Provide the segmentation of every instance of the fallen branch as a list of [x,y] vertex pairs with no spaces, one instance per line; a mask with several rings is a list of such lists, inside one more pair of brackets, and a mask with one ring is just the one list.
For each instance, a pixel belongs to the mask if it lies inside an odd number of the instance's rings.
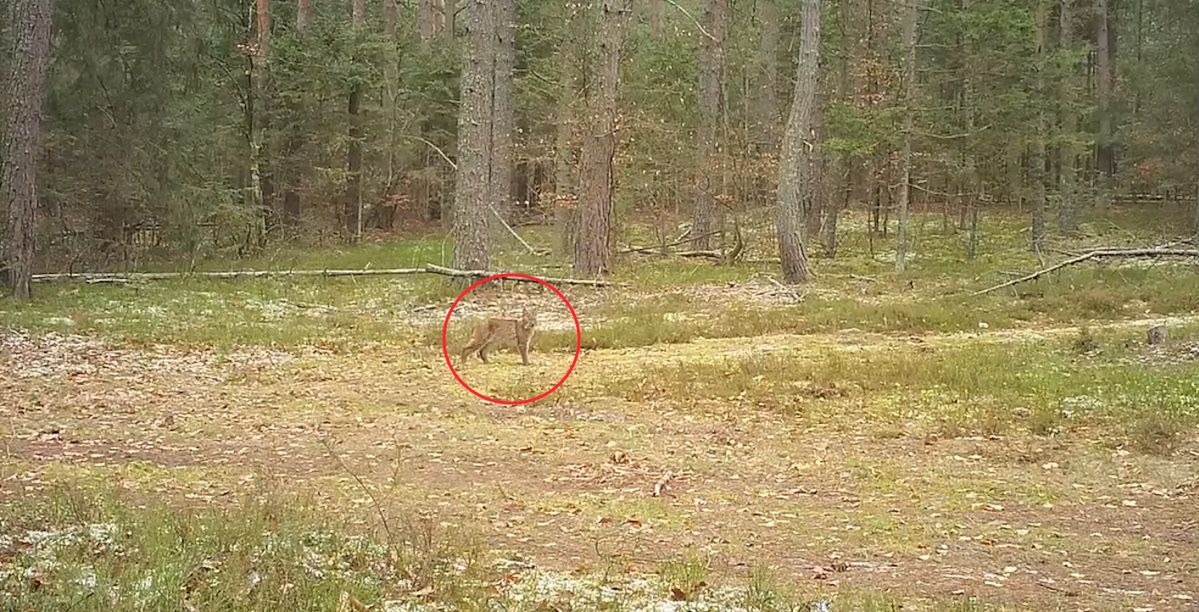
[[703,35],[714,42],[720,43],[720,41],[713,36],[690,12],[673,0],[664,0],[669,4],[673,6],[689,18]]
[[724,256],[723,252],[718,250],[689,250],[687,251],[680,251],[673,254],[676,256],[686,258],[704,258],[718,260],[723,260]]
[[31,279],[35,282],[48,282],[66,280],[76,280],[91,283],[118,283],[134,281],[144,281],[167,280],[192,277],[232,279],[238,278],[291,277],[322,276],[332,277],[351,276],[374,276],[417,274],[426,272],[425,268],[403,268],[399,269],[322,270],[252,270],[205,272],[163,272],[141,273],[70,273],[34,274]]
[[712,236],[720,233],[720,229],[703,235],[698,238],[693,238],[686,236],[687,231],[680,238],[665,244],[649,247],[631,246],[619,249],[618,253],[622,254],[629,253],[637,253],[653,255],[668,254],[663,252],[663,248],[674,246],[695,240],[700,238]]
[[973,293],[975,297],[1036,279],[1044,275],[1062,268],[1095,259],[1126,257],[1199,257],[1199,249],[1181,249],[1159,248],[1153,248],[1099,249],[1074,257],[1025,275]]
[[549,254],[548,249],[537,249],[521,238],[517,232],[505,221],[503,217],[492,205],[488,204],[488,207],[502,225],[520,244],[524,246],[529,253],[533,255],[543,256]]
[[[423,271],[448,276],[462,278],[483,278],[502,273],[500,272],[482,271],[478,270],[472,271],[448,268],[431,264],[427,264]],[[545,277],[538,277],[552,284],[574,285],[603,287],[616,285],[607,281],[598,279],[580,279]],[[519,278],[509,278],[508,280],[515,282],[536,282],[527,279]]]
[[[253,270],[210,272],[164,272],[142,273],[78,273],[34,274],[32,280],[36,282],[46,282],[74,280],[90,283],[122,283],[134,281],[150,281],[189,278],[219,278],[223,279],[281,277],[343,277],[433,274],[461,278],[485,278],[502,272],[458,270],[430,264],[420,268],[337,270]],[[600,287],[614,285],[608,281],[583,279],[540,277],[553,284],[590,286]],[[520,278],[511,278],[516,282],[535,282]]]
[[773,278],[768,276],[767,279],[773,284],[782,290],[788,293],[793,300],[797,303],[802,302],[802,299],[794,288],[783,284]]

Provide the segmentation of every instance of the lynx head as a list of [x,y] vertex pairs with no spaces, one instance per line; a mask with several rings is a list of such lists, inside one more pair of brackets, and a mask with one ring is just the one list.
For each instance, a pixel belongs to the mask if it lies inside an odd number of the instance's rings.
[[520,320],[522,327],[531,329],[536,323],[536,310],[528,306],[525,306],[522,311],[522,315]]

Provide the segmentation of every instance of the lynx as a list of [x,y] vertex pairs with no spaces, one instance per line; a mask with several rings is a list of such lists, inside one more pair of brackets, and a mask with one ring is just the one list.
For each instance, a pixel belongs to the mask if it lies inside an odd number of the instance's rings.
[[507,318],[489,318],[478,323],[473,329],[469,341],[460,352],[460,360],[464,362],[471,354],[477,354],[483,362],[487,364],[487,353],[501,345],[514,345],[519,352],[524,365],[530,365],[529,352],[536,325],[536,314],[534,310],[525,307],[519,319]]

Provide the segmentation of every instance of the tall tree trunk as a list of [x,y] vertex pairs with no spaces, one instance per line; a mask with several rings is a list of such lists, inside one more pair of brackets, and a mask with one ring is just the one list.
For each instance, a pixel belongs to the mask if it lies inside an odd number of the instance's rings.
[[427,46],[445,33],[448,13],[446,0],[419,0],[418,13],[418,27],[422,46]]
[[696,194],[691,231],[694,248],[706,250],[710,248],[715,209],[714,193],[717,187],[717,168],[720,162],[721,149],[719,135],[724,49],[724,37],[726,18],[726,0],[706,0],[702,20],[705,29],[709,34],[702,37],[698,65],[698,104],[700,115],[700,123],[697,136],[700,161],[697,176]]
[[[286,145],[286,157],[290,170],[288,174],[283,196],[283,222],[288,232],[293,232],[298,228],[302,211],[302,202],[300,194],[300,186],[303,174],[303,163],[299,158],[303,148],[303,128],[292,124],[289,128]],[[305,38],[311,22],[311,13],[310,0],[298,0],[295,26],[297,34],[301,39]],[[291,123],[295,124],[297,115],[302,115],[304,108],[301,98],[288,104],[289,113],[293,116]]]
[[665,0],[645,0],[648,4],[649,20],[651,33],[655,39],[659,39],[663,34],[666,18],[666,4]]
[[904,23],[903,43],[905,51],[903,87],[904,108],[903,113],[903,130],[899,164],[900,179],[899,186],[897,245],[895,265],[898,272],[905,271],[909,244],[909,209],[911,197],[912,141],[916,81],[917,40],[918,36],[917,27],[920,14],[920,0],[911,0]]
[[275,223],[273,169],[266,138],[270,128],[269,100],[270,96],[269,81],[269,54],[271,27],[270,0],[256,0],[256,12],[255,27],[257,48],[254,57],[254,84],[258,103],[254,146],[257,152],[256,156],[262,231],[259,237],[260,245],[264,244]]
[[262,196],[259,121],[261,120],[259,75],[261,63],[259,56],[258,0],[249,0],[247,18],[244,23],[248,40],[245,46],[246,66],[244,73],[245,103],[243,109],[243,115],[245,155],[245,166],[241,169],[242,175],[238,181],[238,186],[242,193],[243,203],[247,211],[260,214],[255,223],[248,228],[242,250],[259,247],[265,231],[265,216],[261,214],[264,204]]
[[[361,238],[362,228],[362,186],[361,182],[362,148],[363,137],[362,132],[361,101],[363,84],[356,80],[352,83],[348,99],[347,110],[349,117],[347,161],[347,182],[343,197],[343,215],[346,233],[355,240]],[[360,53],[358,48],[362,43],[362,28],[365,17],[365,0],[351,0],[351,28],[355,48],[352,59],[356,63],[360,61]]]
[[777,92],[778,72],[778,54],[781,35],[782,20],[776,0],[760,0],[757,4],[759,15],[760,36],[757,53],[758,77],[753,98],[754,119],[756,127],[772,145],[775,140],[771,136],[777,134],[779,103]]
[[[971,259],[975,257],[978,240],[978,214],[979,200],[981,196],[980,179],[977,169],[977,149],[968,148],[964,153],[964,173],[967,186],[965,192],[965,202],[961,224],[967,230],[966,251],[967,257]],[[975,82],[977,65],[974,57],[975,49],[967,37],[963,37],[962,49],[963,53],[963,79],[962,106],[965,117],[966,134],[974,134],[976,127],[976,105]],[[962,12],[969,12],[971,0],[962,0]]]
[[593,0],[594,11],[598,14],[598,38],[594,47],[587,93],[588,125],[581,156],[579,233],[574,256],[574,268],[577,274],[594,277],[606,273],[609,269],[613,179],[613,162],[617,140],[616,127],[620,61],[626,24],[629,18],[630,0]]
[[776,224],[783,277],[789,283],[808,282],[810,273],[805,244],[805,222],[808,211],[812,208],[817,186],[814,179],[815,155],[814,131],[817,124],[817,92],[820,37],[821,0],[803,0],[801,12],[802,23],[796,79],[791,108],[783,139],[780,157],[776,215]]
[[516,56],[515,38],[517,13],[515,0],[491,0],[495,31],[494,68],[492,96],[491,176],[490,174],[491,191],[490,202],[502,216],[510,218],[513,213],[512,197],[514,112],[513,105],[513,74]]
[[6,101],[0,108],[6,121],[0,133],[0,202],[6,211],[7,236],[0,237],[0,276],[13,297],[24,300],[31,298],[31,281],[36,238],[37,176],[42,140],[41,114],[44,102],[46,69],[49,62],[53,0],[8,0],[4,14],[12,44],[0,100]]
[[386,157],[386,178],[384,195],[387,218],[375,217],[379,227],[388,230],[392,229],[395,210],[392,199],[397,180],[396,151],[398,147],[399,125],[399,79],[398,75],[399,63],[399,47],[397,39],[397,33],[399,9],[398,0],[383,0],[384,18],[384,30],[388,52],[384,60],[384,89],[386,97],[385,107],[388,119],[388,137]]
[[1045,92],[1045,71],[1047,67],[1048,21],[1048,9],[1047,0],[1038,0],[1035,10],[1036,32],[1036,53],[1035,68],[1036,72],[1035,89],[1033,98],[1038,108],[1036,118],[1036,128],[1033,141],[1033,150],[1030,162],[1032,187],[1031,249],[1037,253],[1042,252],[1046,236],[1046,211],[1047,205],[1046,182],[1046,154],[1045,133],[1047,126],[1045,106],[1048,102]]
[[302,32],[306,31],[309,27],[311,23],[311,0],[298,0],[297,6],[296,23],[297,31]]
[[[561,252],[572,257],[576,246],[578,226],[578,207],[575,126],[576,121],[575,104],[578,83],[576,45],[568,43],[559,45],[556,53],[559,72],[558,97],[555,115],[554,168],[554,201],[555,221],[558,229]],[[575,12],[568,8],[564,29],[564,39],[568,41],[577,34]]]
[[[1074,72],[1072,64],[1064,70],[1064,74],[1058,74],[1058,97],[1060,130],[1064,137],[1058,147],[1059,161],[1058,187],[1060,202],[1058,222],[1058,230],[1062,233],[1073,232],[1077,227],[1076,176],[1075,166],[1077,157],[1076,148],[1072,141],[1077,130],[1077,121],[1073,108],[1075,93],[1071,85]],[[1071,8],[1071,0],[1059,0],[1059,47],[1068,53],[1073,51],[1073,16]]]
[[1115,170],[1112,105],[1115,70],[1109,30],[1110,22],[1109,0],[1095,0],[1094,8],[1096,28],[1096,87],[1098,132],[1096,140],[1095,157],[1100,206],[1107,204],[1111,197],[1112,179]]
[[492,84],[495,72],[493,42],[495,31],[491,6],[483,0],[472,0],[466,7],[466,42],[458,125],[458,160],[453,217],[453,234],[455,242],[453,262],[458,269],[487,269],[489,265],[490,241],[490,214],[489,210],[491,187]]

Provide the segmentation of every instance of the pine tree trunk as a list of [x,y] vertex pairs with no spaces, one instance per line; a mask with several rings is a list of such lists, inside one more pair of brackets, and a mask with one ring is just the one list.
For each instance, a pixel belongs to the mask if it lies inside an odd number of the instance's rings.
[[897,245],[895,265],[897,272],[905,271],[909,245],[909,211],[911,195],[912,145],[913,121],[915,100],[917,45],[917,27],[920,9],[919,0],[911,0],[904,23],[903,43],[905,51],[903,87],[904,94],[903,127],[902,142],[899,163],[899,200],[897,206],[898,225],[897,232]]
[[694,207],[691,232],[694,248],[704,250],[710,249],[715,210],[716,172],[720,159],[720,144],[718,134],[720,124],[724,33],[726,18],[726,0],[706,0],[702,21],[704,28],[712,37],[703,36],[698,60],[698,102],[700,121],[697,140],[700,162],[697,175],[696,196]]
[[[559,70],[558,97],[556,110],[554,152],[554,201],[555,221],[559,234],[560,251],[564,254],[572,257],[576,246],[578,223],[577,173],[574,127],[577,120],[575,116],[575,101],[577,89],[575,45],[562,43],[557,51],[557,65]],[[574,11],[568,11],[564,31],[567,39],[576,34]]]
[[492,84],[495,72],[493,40],[495,32],[490,5],[483,0],[471,0],[466,8],[466,41],[458,126],[458,160],[453,217],[453,234],[455,242],[453,262],[457,269],[487,269],[489,265],[490,239],[490,214],[488,210],[491,184]]
[[581,155],[580,200],[579,227],[574,259],[574,269],[580,276],[593,277],[606,273],[609,269],[613,179],[613,161],[617,141],[616,127],[620,61],[625,29],[629,14],[629,0],[593,0],[594,11],[598,13],[599,24],[598,35],[591,63],[589,85],[587,93],[588,125]]
[[818,111],[817,92],[820,37],[821,0],[802,0],[802,26],[796,80],[791,108],[783,139],[780,158],[776,216],[776,223],[783,277],[789,283],[807,282],[811,276],[805,246],[805,220],[816,193],[814,151],[816,144],[813,140]]
[[[303,147],[303,127],[294,125],[289,127],[286,145],[286,159],[289,166],[283,197],[283,222],[288,232],[294,233],[299,225],[302,212],[302,200],[300,194],[300,187],[303,163],[299,160]],[[305,37],[311,23],[310,0],[298,0],[295,25],[297,34],[301,39]],[[288,104],[288,112],[294,117],[302,115],[304,106],[301,99]]]
[[46,68],[49,62],[53,4],[52,0],[9,0],[4,15],[12,42],[3,89],[0,93],[6,103],[0,107],[6,122],[0,131],[0,202],[6,211],[7,236],[0,236],[0,275],[12,296],[24,300],[30,299],[36,236],[37,202],[37,177],[42,138],[41,114],[45,99]]
[[1115,170],[1113,134],[1112,129],[1112,98],[1114,82],[1114,69],[1109,28],[1109,0],[1095,0],[1094,6],[1096,29],[1096,84],[1098,133],[1096,140],[1095,157],[1100,206],[1106,205],[1110,201],[1112,186],[1112,176]]
[[[245,103],[243,109],[243,131],[245,150],[244,167],[239,169],[242,173],[236,184],[242,193],[243,203],[246,211],[252,214],[261,212],[263,205],[261,185],[260,138],[258,123],[260,119],[258,76],[260,61],[257,56],[257,15],[258,5],[256,0],[248,0],[245,25],[247,38],[246,51],[246,66],[244,73]],[[260,214],[255,223],[248,228],[242,248],[242,252],[259,245],[261,235],[264,231],[263,220]]]
[[[966,249],[967,257],[972,259],[976,254],[978,238],[978,208],[981,195],[980,178],[977,171],[976,150],[966,150],[964,157],[964,173],[967,186],[965,193],[965,202],[961,224],[967,231]],[[962,48],[964,60],[963,69],[963,80],[962,107],[965,114],[966,133],[974,134],[976,127],[975,63],[973,59],[975,50],[968,40],[964,40]],[[971,0],[962,0],[962,8],[964,12],[969,10]]]
[[269,98],[269,54],[271,27],[270,0],[256,0],[256,16],[255,25],[257,49],[254,58],[254,85],[258,102],[255,139],[256,159],[259,177],[258,183],[261,220],[260,246],[264,245],[268,235],[275,229],[273,168],[267,144],[267,135],[270,129]]
[[753,108],[756,128],[763,133],[762,138],[773,145],[774,139],[771,135],[777,135],[779,101],[777,93],[778,71],[778,55],[782,21],[777,4],[777,0],[761,0],[757,3],[761,31],[757,53],[759,79],[755,88]]
[[[384,32],[389,53],[384,59],[384,87],[386,95],[386,109],[388,117],[387,171],[384,196],[387,201],[386,205],[391,209],[391,200],[397,179],[396,162],[396,151],[398,144],[399,118],[399,82],[398,71],[399,65],[397,33],[399,9],[398,0],[384,0]],[[384,229],[391,229],[391,223],[387,222]]]
[[419,0],[418,7],[418,28],[422,45],[426,47],[446,31],[447,14],[447,0]]
[[1045,71],[1047,64],[1048,25],[1046,0],[1038,0],[1035,12],[1037,30],[1036,39],[1036,84],[1033,98],[1038,107],[1031,163],[1032,198],[1031,247],[1034,252],[1039,253],[1043,250],[1046,234],[1046,211],[1047,205],[1046,182],[1046,149],[1044,133],[1047,127],[1045,105],[1048,101],[1044,95]]
[[665,0],[644,0],[648,3],[650,30],[656,40],[662,36],[666,19],[666,4]]
[[516,56],[515,39],[516,5],[515,0],[492,0],[495,39],[492,109],[493,118],[491,144],[491,203],[501,215],[510,219],[514,211],[512,199],[514,113],[512,96],[513,74]]
[[[343,197],[343,216],[346,234],[356,240],[362,236],[362,183],[361,174],[363,137],[361,110],[362,84],[356,81],[351,86],[347,107],[349,117],[347,163],[347,183]],[[362,28],[365,17],[365,0],[351,0],[351,27],[355,47],[361,44]],[[353,60],[356,64],[359,60],[359,51],[355,48]]]
[[[1073,102],[1073,92],[1070,84],[1073,71],[1067,68],[1065,75],[1058,75],[1058,96],[1060,129],[1065,138],[1058,147],[1059,185],[1060,204],[1058,222],[1058,230],[1062,233],[1072,232],[1077,228],[1076,176],[1075,167],[1077,154],[1076,149],[1071,141],[1077,129],[1077,121],[1071,106]],[[1071,10],[1071,0],[1059,0],[1059,47],[1069,52],[1073,50],[1073,16]]]

